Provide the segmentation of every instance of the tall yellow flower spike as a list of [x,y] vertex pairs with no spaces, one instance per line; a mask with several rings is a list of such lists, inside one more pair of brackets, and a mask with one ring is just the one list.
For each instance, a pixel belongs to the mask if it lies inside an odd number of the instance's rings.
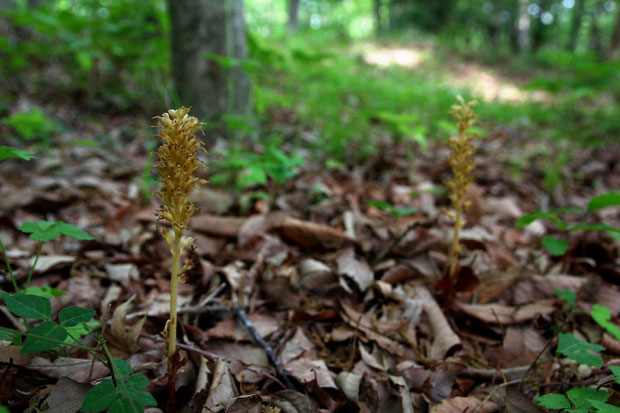
[[192,246],[194,241],[191,237],[184,237],[184,231],[188,229],[190,217],[196,212],[195,203],[190,200],[190,194],[199,185],[207,182],[196,175],[197,170],[205,167],[198,158],[198,153],[203,147],[203,143],[196,135],[201,125],[197,118],[188,115],[190,109],[183,107],[176,110],[170,110],[157,118],[159,122],[158,126],[160,130],[159,137],[163,142],[155,154],[158,160],[156,164],[160,172],[162,185],[159,194],[163,204],[157,212],[158,218],[168,221],[171,225],[171,229],[161,231],[172,254],[172,262],[170,288],[170,317],[164,333],[168,341],[168,370],[170,394],[169,403],[174,403],[174,389],[176,346],[177,314],[177,298],[178,284],[182,279],[185,272],[191,268],[192,264],[188,262],[181,266],[181,255],[184,248]]
[[476,136],[467,132],[477,121],[473,106],[477,105],[476,101],[465,102],[461,96],[457,96],[458,104],[452,107],[451,113],[456,120],[459,135],[450,137],[449,144],[451,151],[449,163],[453,172],[453,178],[446,181],[446,184],[450,190],[450,198],[454,211],[450,211],[449,215],[454,221],[454,228],[452,244],[450,254],[450,264],[448,280],[449,284],[447,293],[445,307],[449,308],[457,275],[458,261],[458,256],[461,251],[459,240],[459,235],[466,222],[463,216],[464,211],[468,206],[465,198],[467,187],[472,181],[471,173],[474,167],[473,157],[475,150],[471,142]]

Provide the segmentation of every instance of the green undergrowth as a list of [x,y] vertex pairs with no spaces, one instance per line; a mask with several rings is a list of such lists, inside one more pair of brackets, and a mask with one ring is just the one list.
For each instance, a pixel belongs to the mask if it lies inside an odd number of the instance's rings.
[[[423,150],[427,141],[446,136],[451,127],[448,112],[456,94],[461,94],[467,98],[476,98],[468,88],[459,90],[446,82],[453,74],[448,64],[444,50],[426,52],[427,61],[417,68],[379,67],[365,63],[362,55],[352,53],[356,48],[348,44],[343,47],[334,46],[335,42],[319,41],[310,37],[274,41],[253,36],[251,43],[252,58],[259,63],[254,73],[256,86],[255,99],[259,115],[271,107],[294,111],[304,128],[314,132],[310,145],[338,159],[350,159],[351,154],[363,158],[373,153],[381,139],[387,137],[397,143],[412,141],[415,151]],[[518,102],[495,101],[487,102],[481,99],[477,110],[488,126],[507,126],[535,137],[562,141],[567,140],[583,145],[595,145],[615,140],[620,136],[620,105],[613,98],[617,92],[609,87],[618,76],[617,63],[604,64],[600,73],[593,59],[574,59],[562,64],[561,58],[549,53],[537,59],[532,58],[527,62],[539,68],[533,74],[543,73],[544,77],[534,76],[523,88],[523,92],[538,90],[551,94],[547,102],[528,101]],[[560,90],[552,90],[550,83],[563,85]]]

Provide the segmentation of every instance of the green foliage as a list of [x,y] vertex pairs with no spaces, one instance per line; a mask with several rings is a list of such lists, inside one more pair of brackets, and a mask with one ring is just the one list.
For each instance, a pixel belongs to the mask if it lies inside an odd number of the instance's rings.
[[33,7],[26,2],[18,2],[18,6],[4,13],[11,23],[32,33],[28,41],[15,44],[4,37],[0,37],[0,60],[8,62],[6,75],[21,80],[28,71],[36,71],[41,62],[53,62],[69,75],[70,81],[63,81],[55,78],[47,84],[41,84],[57,92],[84,91],[90,99],[85,103],[95,106],[112,105],[125,109],[131,109],[132,105],[161,99],[170,87],[167,82],[169,53],[168,36],[169,25],[164,1],[152,0],[136,2],[125,0],[115,1],[95,0],[65,2],[57,1],[41,2]]
[[87,322],[92,319],[96,313],[94,310],[75,306],[62,309],[59,314],[59,318],[60,322],[63,327],[72,327],[76,326],[81,323]]
[[386,212],[390,214],[395,218],[399,218],[399,217],[413,214],[419,211],[419,208],[405,207],[397,207],[387,202],[375,200],[367,200],[367,205],[374,207],[382,211]]
[[38,140],[46,146],[49,147],[51,143],[51,136],[59,130],[59,126],[52,120],[42,113],[40,108],[36,107],[30,110],[17,113],[7,118],[2,120],[2,122],[12,128],[17,133],[20,138],[27,140]]
[[65,328],[52,321],[44,321],[33,328],[28,334],[24,342],[20,354],[27,354],[54,349],[65,342],[64,341],[67,337],[67,332]]
[[94,240],[92,236],[73,225],[60,221],[39,221],[35,222],[27,222],[21,225],[19,228],[22,232],[30,233],[30,238],[36,241],[47,242],[59,236],[64,235],[79,240]]
[[[604,224],[576,224],[570,225],[563,220],[560,215],[572,213],[588,214],[603,208],[620,206],[620,194],[614,192],[610,192],[595,197],[591,199],[586,210],[579,208],[573,207],[537,212],[521,216],[516,224],[516,228],[522,228],[539,219],[544,219],[552,222],[560,229],[566,231],[591,230],[608,232],[613,234],[620,235],[620,229]],[[542,244],[548,251],[554,255],[563,255],[566,251],[568,247],[567,241],[560,239],[549,237],[543,237]]]
[[[548,409],[559,409],[571,413],[620,413],[620,408],[614,406],[610,404],[606,403],[610,395],[607,391],[595,388],[573,388],[566,393],[566,396],[555,393],[544,395],[536,398],[536,402],[541,406]],[[620,367],[616,366],[610,366],[615,382],[620,384]],[[566,336],[573,336],[569,334]]]
[[20,293],[12,295],[0,290],[0,294],[8,308],[12,313],[20,317],[28,318],[38,320],[48,320],[51,316],[51,304],[49,299],[41,296]]
[[10,158],[16,158],[24,160],[30,160],[37,157],[33,153],[25,150],[21,150],[17,148],[13,147],[5,146],[0,146],[0,160]]
[[552,254],[557,256],[561,256],[565,253],[568,248],[568,242],[565,240],[546,236],[542,238],[541,242],[544,248],[548,250]]
[[265,185],[271,180],[282,185],[295,176],[299,167],[303,164],[303,160],[300,156],[288,155],[279,149],[277,141],[267,144],[262,155],[243,149],[235,148],[219,151],[218,155],[222,155],[222,160],[213,162],[211,169],[216,172],[211,178],[212,183],[220,185],[234,185],[239,191],[259,185]]
[[152,395],[144,390],[148,385],[148,379],[144,376],[140,374],[131,375],[131,368],[129,364],[123,360],[114,358],[112,360],[113,369],[118,388],[114,386],[114,381],[110,378],[106,378],[94,387],[90,389],[82,403],[81,410],[85,412],[101,412],[109,409],[110,412],[141,412],[145,406],[155,406],[156,402]]
[[593,352],[597,352],[605,350],[603,346],[579,340],[569,333],[563,333],[559,335],[559,341],[557,350],[557,354],[561,354],[579,363],[595,367],[601,367],[602,363],[602,359],[600,355],[590,353]]
[[560,299],[564,301],[568,304],[569,308],[574,309],[576,308],[576,301],[577,297],[575,293],[572,291],[567,289],[565,290],[556,290],[558,289],[554,290],[555,295]]
[[617,340],[620,341],[620,330],[617,325],[611,322],[611,314],[610,310],[605,307],[598,304],[594,304],[590,313],[591,317],[596,322]]

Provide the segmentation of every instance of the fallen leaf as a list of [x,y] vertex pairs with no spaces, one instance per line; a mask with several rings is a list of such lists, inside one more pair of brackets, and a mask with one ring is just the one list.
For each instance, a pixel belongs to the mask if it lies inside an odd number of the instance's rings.
[[432,330],[433,334],[433,341],[431,347],[431,351],[430,358],[434,360],[438,360],[442,359],[454,349],[461,346],[460,338],[454,333],[443,312],[426,287],[420,286],[414,287],[414,293],[417,298],[423,301],[424,305],[424,310]]
[[215,410],[219,407],[223,406],[230,400],[239,394],[234,379],[228,367],[228,363],[220,359],[216,360],[212,381],[204,407],[201,412],[206,413]]
[[374,283],[374,274],[366,262],[356,259],[354,249],[350,247],[341,252],[336,261],[338,266],[338,274],[345,276],[355,282],[360,291],[364,291]]
[[48,413],[75,413],[79,411],[83,400],[85,398],[86,394],[92,387],[87,384],[81,384],[62,376],[52,388],[49,396],[46,401],[48,408],[45,412]]
[[453,397],[455,398],[444,399],[440,404],[432,406],[429,413],[460,413],[473,411],[478,408],[477,413],[490,413],[499,411],[499,406],[495,403],[488,401],[484,402],[474,397]]
[[541,300],[519,306],[507,306],[495,303],[491,304],[469,304],[458,302],[454,303],[456,307],[465,313],[486,323],[493,324],[500,324],[504,325],[521,323],[532,320],[538,315],[546,315],[551,314],[556,311],[556,299],[549,299],[545,300]]
[[283,236],[289,240],[301,246],[309,249],[318,248],[331,249],[336,248],[340,248],[352,244],[356,241],[347,236],[341,231],[333,228],[329,226],[307,221],[303,221],[289,217],[284,220],[282,224],[281,229]]
[[72,380],[78,383],[87,383],[106,376],[109,372],[106,366],[97,361],[93,362],[93,360],[62,357],[56,358],[53,362],[42,357],[34,357],[27,366],[28,368],[39,372],[47,376],[58,378],[64,377]]
[[126,319],[125,317],[135,296],[133,296],[115,309],[111,320],[111,326],[109,334],[109,339],[111,343],[121,350],[129,354],[136,352],[141,348],[138,344],[138,340],[144,324],[146,320],[146,316],[142,317],[138,322],[131,326],[127,326]]

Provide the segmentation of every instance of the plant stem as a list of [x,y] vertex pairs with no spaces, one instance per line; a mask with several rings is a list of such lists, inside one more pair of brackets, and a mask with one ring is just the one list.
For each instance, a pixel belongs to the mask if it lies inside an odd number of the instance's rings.
[[462,202],[459,198],[456,208],[455,221],[452,246],[450,253],[450,259],[449,280],[452,285],[456,276],[456,268],[458,260],[459,240],[461,224],[462,206]]
[[0,237],[0,248],[2,252],[8,271],[10,277],[14,287],[15,291],[15,292],[19,292],[19,288],[17,284],[16,280],[14,276],[6,253],[5,248],[1,239]]
[[24,287],[23,292],[26,292],[27,289],[37,263],[41,252],[43,243],[39,241],[35,259],[31,267]]
[[180,259],[182,247],[181,243],[184,230],[174,227],[174,237],[172,249],[172,263],[170,287],[170,316],[167,333],[168,337],[168,362],[169,390],[170,394],[169,401],[169,405],[173,405],[174,401],[174,385],[176,369],[175,364],[176,342],[177,320],[177,298],[179,278],[180,263]]

